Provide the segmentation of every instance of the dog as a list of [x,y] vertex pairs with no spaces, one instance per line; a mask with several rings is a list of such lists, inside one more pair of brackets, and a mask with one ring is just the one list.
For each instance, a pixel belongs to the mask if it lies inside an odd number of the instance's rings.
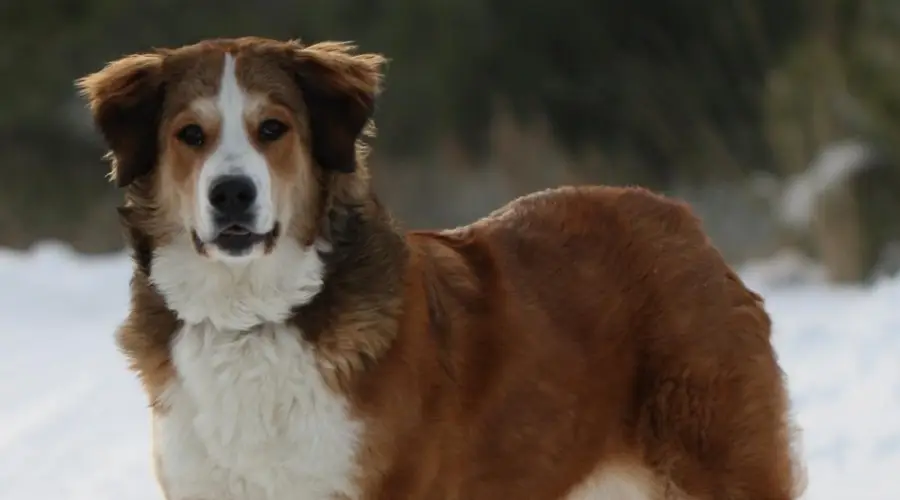
[[365,159],[386,60],[343,42],[304,43],[249,37],[212,40],[123,57],[76,81],[110,152],[112,180],[125,191],[120,215],[134,264],[129,312],[115,338],[150,399],[155,475],[167,500],[454,499],[789,500],[800,496],[800,471],[785,381],[770,340],[771,324],[761,296],[745,287],[706,236],[699,221],[684,203],[637,187],[567,186],[526,195],[467,226],[450,230],[402,232],[373,192]]

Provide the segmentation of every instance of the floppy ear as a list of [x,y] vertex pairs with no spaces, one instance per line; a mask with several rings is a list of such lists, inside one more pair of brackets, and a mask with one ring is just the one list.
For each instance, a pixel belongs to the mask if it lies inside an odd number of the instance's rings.
[[291,70],[302,92],[309,116],[313,158],[321,168],[350,174],[357,168],[356,153],[356,141],[370,120],[374,110],[376,96],[380,90],[381,68],[386,61],[380,54],[363,54],[355,55],[350,53],[355,47],[347,43],[335,42],[324,42],[306,47],[295,45],[291,59]]
[[157,161],[158,145],[158,130],[163,97],[162,54],[140,54],[126,57],[110,63],[105,68],[76,81],[76,86],[87,100],[96,125],[110,150],[112,165],[111,176],[119,187],[128,186],[137,178],[151,171]]

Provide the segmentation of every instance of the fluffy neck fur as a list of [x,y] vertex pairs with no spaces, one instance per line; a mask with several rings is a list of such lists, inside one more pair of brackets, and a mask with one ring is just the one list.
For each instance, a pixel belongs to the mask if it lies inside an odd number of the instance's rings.
[[155,250],[150,280],[156,290],[160,292],[179,319],[191,325],[207,322],[217,330],[225,332],[240,332],[249,331],[263,324],[281,323],[291,316],[295,305],[308,303],[321,290],[325,271],[319,248],[315,244],[307,246],[293,240],[282,241],[267,257],[240,265],[228,265],[210,260],[197,254],[187,235],[181,235],[174,242]]

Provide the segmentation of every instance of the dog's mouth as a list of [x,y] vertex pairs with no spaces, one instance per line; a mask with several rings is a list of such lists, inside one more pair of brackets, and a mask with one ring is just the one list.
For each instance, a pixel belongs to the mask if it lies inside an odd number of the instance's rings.
[[192,239],[196,250],[200,253],[206,255],[209,246],[213,246],[220,251],[230,256],[241,256],[249,253],[258,246],[262,244],[265,255],[270,253],[274,247],[280,232],[280,226],[277,222],[271,231],[264,233],[253,232],[249,227],[243,224],[230,224],[220,229],[210,241],[203,241],[199,236],[196,231],[192,231]]

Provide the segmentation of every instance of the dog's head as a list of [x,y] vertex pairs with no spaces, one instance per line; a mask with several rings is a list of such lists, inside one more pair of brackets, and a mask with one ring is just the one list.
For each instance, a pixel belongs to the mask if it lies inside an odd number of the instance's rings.
[[311,45],[254,38],[208,41],[172,50],[133,55],[114,61],[98,72],[82,78],[76,83],[88,100],[96,123],[110,150],[113,178],[119,186],[129,188],[128,205],[122,209],[131,226],[152,242],[153,248],[187,242],[200,257],[226,265],[239,265],[267,257],[285,239],[312,243],[327,191],[323,184],[329,177],[357,175],[358,140],[371,119],[384,58],[373,54],[354,55],[350,45],[332,42]]

